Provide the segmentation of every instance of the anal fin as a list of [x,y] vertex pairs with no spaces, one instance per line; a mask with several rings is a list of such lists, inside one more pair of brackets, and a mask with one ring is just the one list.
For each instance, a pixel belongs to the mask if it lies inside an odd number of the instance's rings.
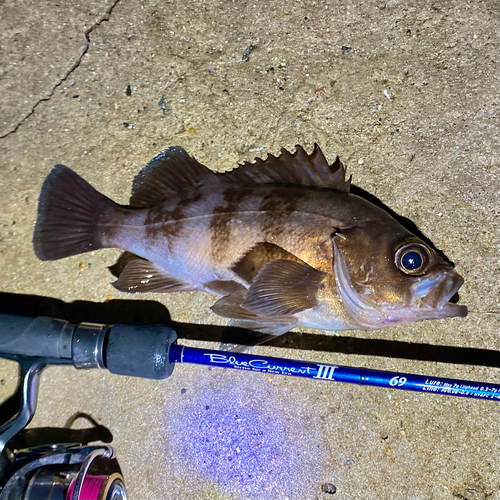
[[112,284],[115,288],[123,292],[133,293],[148,292],[156,292],[165,293],[187,291],[193,290],[193,286],[167,275],[164,270],[151,261],[140,259],[135,259],[127,264],[117,280]]

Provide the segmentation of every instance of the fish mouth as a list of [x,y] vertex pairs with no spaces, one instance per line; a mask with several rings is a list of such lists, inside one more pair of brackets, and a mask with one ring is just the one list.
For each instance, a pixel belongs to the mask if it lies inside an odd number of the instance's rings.
[[457,293],[464,283],[464,279],[453,270],[447,272],[443,271],[443,276],[435,280],[438,282],[433,285],[428,294],[423,297],[419,300],[422,309],[433,311],[435,318],[454,317],[465,317],[468,311],[466,306],[456,304],[450,301]]
[[449,302],[442,306],[444,307],[440,310],[443,311],[443,315],[436,316],[436,318],[457,317],[466,317],[468,314],[468,310],[466,306],[456,304]]

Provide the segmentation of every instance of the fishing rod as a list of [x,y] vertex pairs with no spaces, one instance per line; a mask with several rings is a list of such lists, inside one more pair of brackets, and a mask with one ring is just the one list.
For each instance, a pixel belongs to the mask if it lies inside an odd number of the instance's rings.
[[28,356],[47,359],[47,363],[71,363],[77,368],[104,368],[116,374],[163,380],[171,375],[176,363],[189,363],[215,367],[237,369],[247,371],[308,378],[316,380],[347,383],[454,396],[500,401],[500,385],[488,383],[345,366],[303,361],[241,353],[211,350],[178,345],[176,332],[170,327],[162,325],[129,325],[117,324],[113,326],[86,323],[72,324],[66,321],[47,317],[31,318],[4,314],[0,314],[0,356]]
[[[63,498],[67,500],[127,500],[127,495],[123,478],[113,448],[104,444],[89,445],[93,440],[109,442],[110,438],[101,432],[100,437],[91,439],[91,429],[75,430],[69,428],[57,429],[62,442],[45,441],[43,445],[27,445],[37,429],[26,429],[36,410],[39,380],[42,370],[49,364],[69,364],[79,369],[101,368],[116,374],[154,379],[165,379],[171,375],[176,363],[189,363],[213,367],[239,369],[243,371],[302,377],[321,381],[340,382],[454,396],[500,401],[500,385],[495,384],[352,367],[233,352],[229,352],[189,347],[177,344],[177,334],[171,327],[159,325],[146,326],[121,324],[111,325],[84,323],[72,324],[67,321],[48,317],[34,318],[0,313],[0,357],[17,361],[19,365],[19,383],[16,393],[0,406],[0,500],[35,500],[39,498]],[[45,440],[50,439],[45,431]]]
[[195,348],[173,344],[170,348],[170,359],[174,362],[199,364],[214,367],[231,368],[240,370],[306,378],[318,380],[365,385],[454,396],[500,401],[500,385],[486,383],[418,375],[399,372],[384,371],[355,367],[291,360],[283,358],[261,356],[239,353],[226,353],[219,351]]

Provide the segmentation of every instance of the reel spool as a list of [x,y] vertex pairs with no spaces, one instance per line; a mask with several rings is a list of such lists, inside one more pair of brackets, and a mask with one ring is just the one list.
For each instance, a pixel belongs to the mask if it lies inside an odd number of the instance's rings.
[[[10,358],[18,362],[20,370],[19,385],[14,395],[0,405],[0,500],[127,500],[127,495],[121,471],[113,448],[104,444],[90,445],[86,443],[99,440],[109,442],[113,439],[111,433],[85,414],[78,414],[70,420],[65,428],[25,429],[35,413],[40,375],[47,363],[44,359],[15,356]],[[71,422],[83,416],[93,423],[94,427],[83,429],[71,429]],[[55,440],[58,444],[52,444]]]
[[17,452],[10,458],[17,465],[16,471],[9,479],[0,493],[0,500],[127,500],[126,490],[120,468],[114,456],[114,450],[107,446],[89,446],[56,444],[45,446],[35,447]]

